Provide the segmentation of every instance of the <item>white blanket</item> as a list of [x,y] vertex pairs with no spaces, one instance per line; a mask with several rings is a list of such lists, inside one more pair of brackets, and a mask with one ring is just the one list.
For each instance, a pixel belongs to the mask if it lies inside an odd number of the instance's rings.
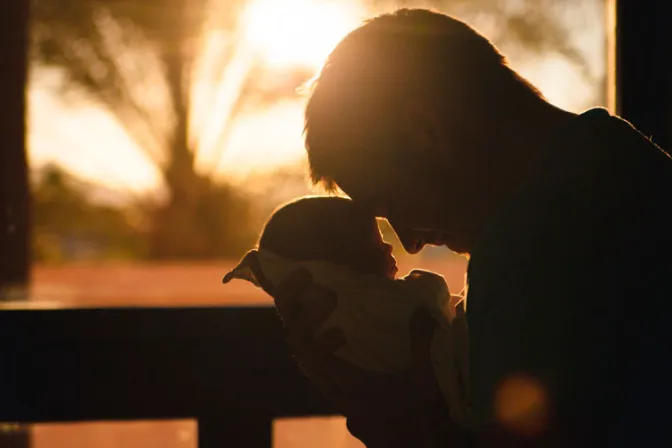
[[[468,347],[464,303],[459,296],[451,296],[444,277],[428,271],[416,270],[410,272],[405,278],[396,280],[356,272],[346,267],[323,261],[299,261],[289,260],[265,250],[254,250],[249,252],[235,269],[225,276],[223,282],[227,283],[234,279],[243,279],[263,288],[265,283],[276,287],[290,274],[302,268],[311,274],[314,283],[335,292],[338,298],[336,308],[323,324],[318,333],[336,327],[342,329],[347,343],[336,351],[335,355],[367,371],[385,374],[403,373],[408,370],[411,361],[410,348],[409,321],[415,310],[420,306],[427,307],[438,324],[434,336],[431,349],[432,361],[439,384],[454,420],[468,426]],[[259,280],[255,274],[257,268],[264,278]]]

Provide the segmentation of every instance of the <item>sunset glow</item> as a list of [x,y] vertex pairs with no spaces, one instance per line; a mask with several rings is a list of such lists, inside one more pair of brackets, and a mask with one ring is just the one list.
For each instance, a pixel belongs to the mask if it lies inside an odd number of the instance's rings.
[[[248,176],[273,170],[282,166],[305,162],[302,133],[304,99],[290,96],[277,103],[263,104],[236,112],[233,106],[242,91],[249,70],[261,68],[280,79],[297,68],[302,72],[317,72],[327,56],[344,36],[374,14],[369,3],[358,0],[248,0],[235,30],[213,31],[205,35],[194,77],[194,101],[190,126],[193,140],[198,143],[196,162],[198,169],[244,185]],[[59,163],[83,178],[108,186],[136,192],[152,190],[161,184],[161,174],[120,125],[114,114],[92,101],[73,102],[51,87],[53,83],[38,67],[34,72],[42,74],[32,83],[29,94],[29,143],[31,163],[36,166],[51,162]],[[513,67],[539,87],[549,100],[560,107],[576,112],[597,105],[605,69],[605,28],[601,21],[599,7],[589,15],[596,26],[572,26],[571,42],[589,63],[594,79],[586,79],[570,61],[555,52],[540,54],[527,51],[511,51],[510,59]],[[228,54],[231,34],[241,36],[220,80],[218,69],[222,54]],[[557,20],[571,25],[575,19],[567,9],[566,16],[559,15]],[[381,3],[375,13],[391,9]],[[497,45],[507,46],[505,35]],[[410,8],[424,2],[407,2]],[[464,17],[469,22],[475,17]]]
[[278,67],[298,66],[319,67],[328,54],[343,36],[357,25],[365,15],[354,3],[343,0],[338,1],[298,0],[256,0],[245,10],[243,19],[246,39],[251,46],[269,66]]

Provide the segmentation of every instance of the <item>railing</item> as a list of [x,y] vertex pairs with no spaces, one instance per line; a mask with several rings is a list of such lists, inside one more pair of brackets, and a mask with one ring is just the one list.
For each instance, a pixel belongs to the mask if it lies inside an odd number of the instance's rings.
[[264,307],[250,308],[74,309],[13,309],[0,311],[0,420],[25,423],[67,421],[195,418],[198,422],[199,447],[234,447],[267,448],[271,446],[273,419],[281,417],[329,415],[331,411],[295,366],[282,341],[280,325],[275,310]]

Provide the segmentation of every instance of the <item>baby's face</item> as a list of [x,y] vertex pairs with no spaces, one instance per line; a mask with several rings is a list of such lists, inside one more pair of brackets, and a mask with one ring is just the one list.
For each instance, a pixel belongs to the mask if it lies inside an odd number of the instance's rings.
[[391,245],[383,241],[382,236],[375,219],[372,219],[372,223],[368,233],[368,238],[365,244],[358,244],[353,247],[351,251],[351,259],[355,266],[352,266],[359,270],[393,279],[398,271],[396,260],[392,254],[393,248]]

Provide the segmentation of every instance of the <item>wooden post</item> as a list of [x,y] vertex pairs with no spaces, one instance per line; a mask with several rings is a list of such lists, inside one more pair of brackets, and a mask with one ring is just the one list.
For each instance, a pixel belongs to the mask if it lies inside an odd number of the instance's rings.
[[29,212],[30,208],[26,146],[26,103],[29,9],[30,1],[0,1],[0,58],[3,62],[3,68],[0,72],[0,300],[25,299],[30,273],[30,241]]
[[[6,300],[26,299],[30,273],[30,241],[29,212],[30,208],[26,146],[26,98],[28,53],[29,1],[0,1],[0,58],[3,62],[3,68],[0,72],[0,302]],[[31,447],[30,426],[0,422],[0,448],[26,448]]]

